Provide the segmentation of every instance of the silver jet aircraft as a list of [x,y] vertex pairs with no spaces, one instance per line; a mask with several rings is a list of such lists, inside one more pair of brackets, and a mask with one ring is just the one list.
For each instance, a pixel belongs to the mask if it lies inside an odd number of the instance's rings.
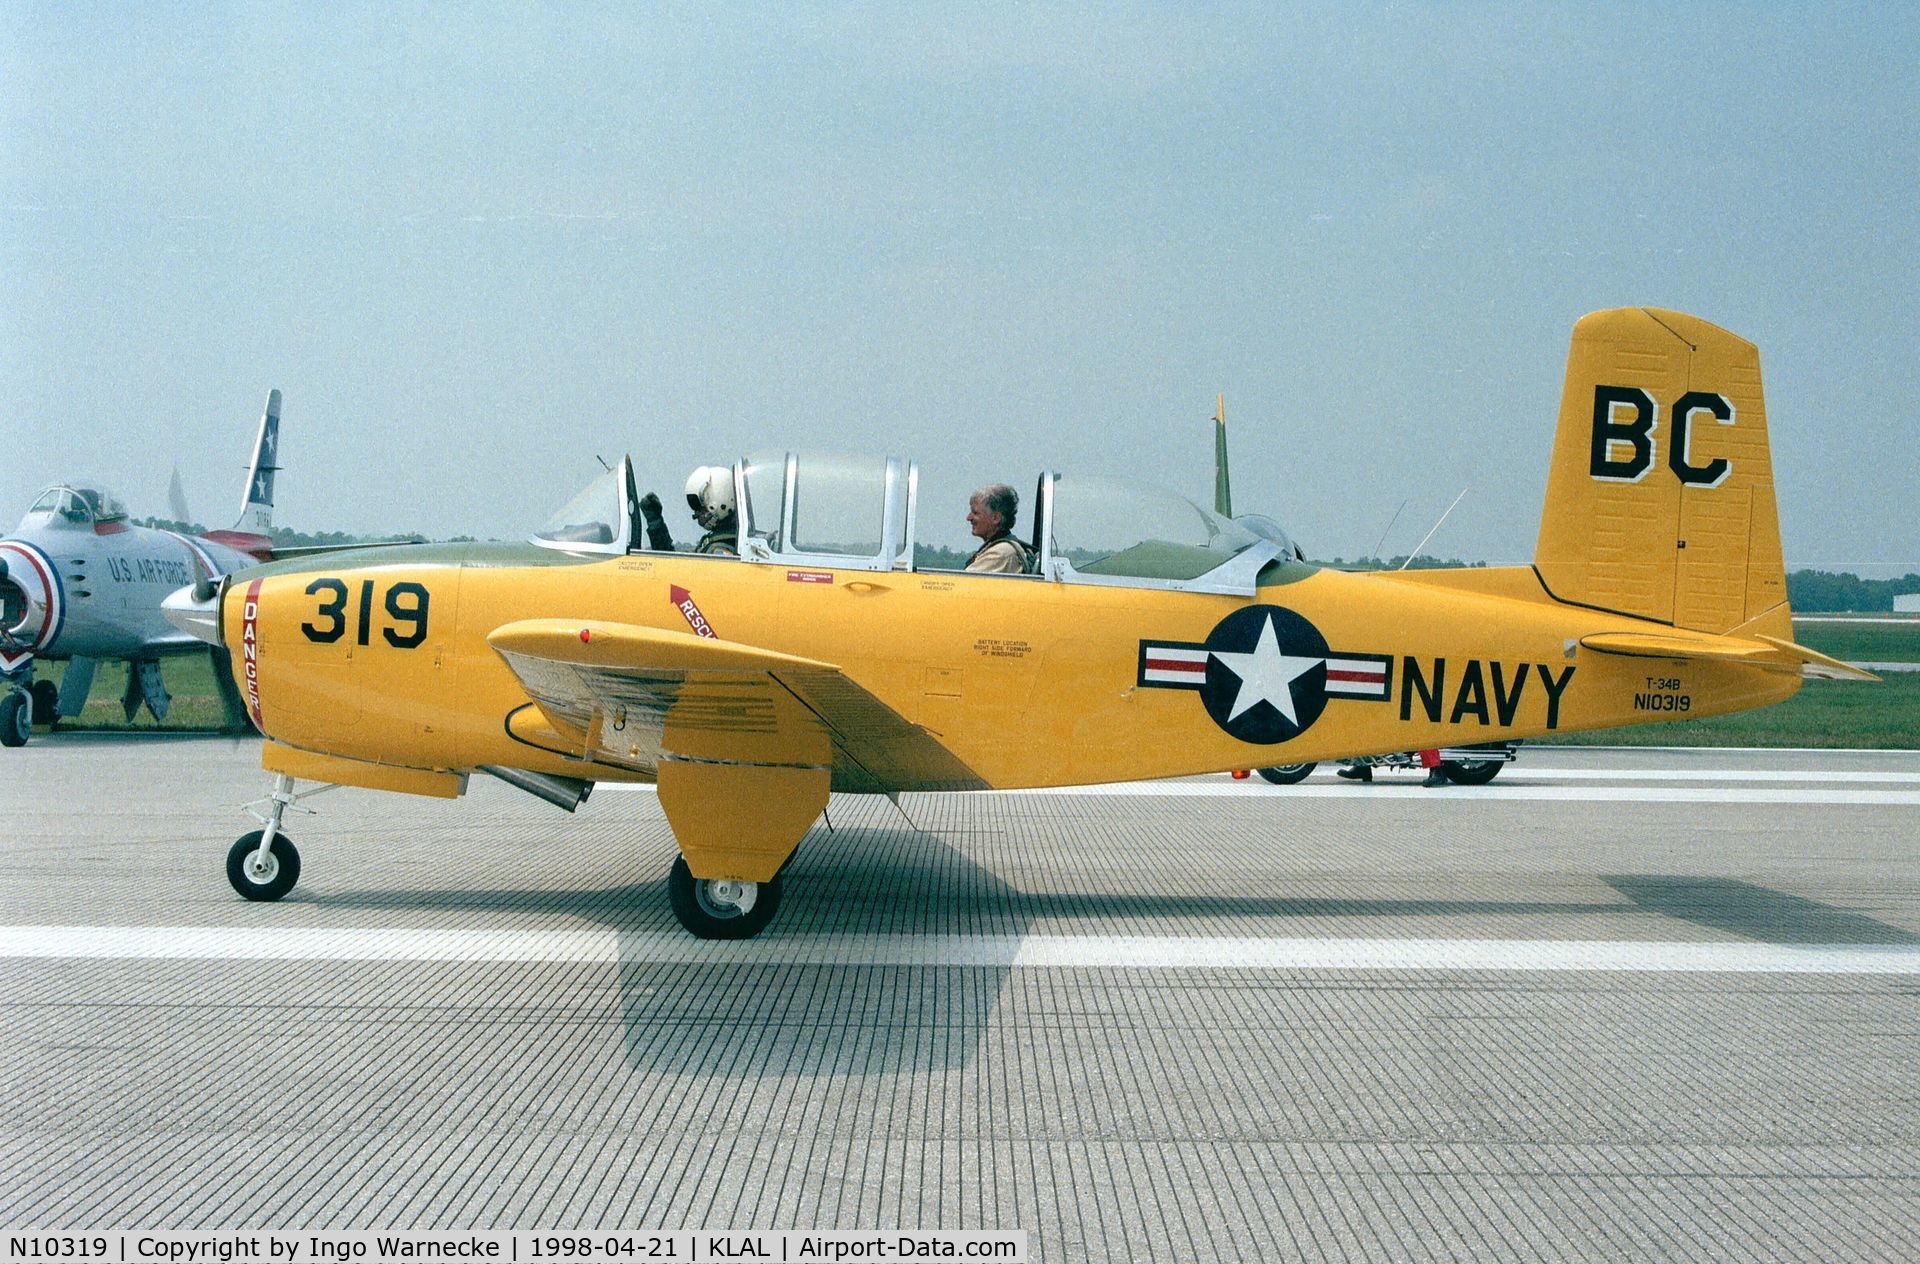
[[[24,746],[32,724],[80,714],[100,658],[128,661],[128,684],[122,700],[129,721],[142,704],[163,722],[171,703],[159,669],[163,657],[203,651],[204,643],[178,630],[161,615],[161,600],[178,588],[270,560],[274,480],[281,395],[272,389],[258,431],[239,519],[231,529],[194,536],[132,525],[120,501],[101,488],[64,485],[47,489],[33,503],[12,534],[0,539],[0,746]],[[231,718],[245,716],[226,663],[216,661],[214,674]],[[36,660],[68,661],[61,681],[33,680]]]

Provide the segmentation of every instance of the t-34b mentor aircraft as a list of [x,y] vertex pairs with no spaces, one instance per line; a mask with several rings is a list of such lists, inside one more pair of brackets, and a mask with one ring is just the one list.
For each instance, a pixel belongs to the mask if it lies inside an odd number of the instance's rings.
[[[130,678],[122,701],[129,721],[143,703],[162,722],[171,704],[160,673],[160,658],[203,650],[199,642],[170,623],[162,614],[161,601],[176,588],[254,565],[270,557],[280,393],[272,390],[258,428],[239,517],[232,529],[195,536],[131,525],[119,500],[101,487],[57,485],[38,496],[11,535],[0,539],[0,743],[13,748],[27,743],[31,724],[78,715],[91,689],[96,661],[103,658],[127,660]],[[61,683],[33,679],[35,660],[68,661]],[[216,648],[216,680],[231,694],[231,678],[218,661],[224,654]],[[229,710],[239,712],[237,694]]]
[[1169,493],[1048,471],[1018,526],[1037,556],[1034,575],[916,570],[916,523],[952,520],[960,506],[917,504],[917,469],[897,460],[780,455],[742,460],[730,471],[740,557],[649,550],[630,460],[596,481],[526,545],[422,548],[261,567],[179,591],[167,602],[178,623],[228,650],[276,782],[265,827],[233,844],[227,874],[244,897],[275,900],[296,884],[299,857],[280,826],[299,779],[453,798],[478,769],[572,809],[598,780],[652,781],[681,850],[667,882],[672,910],[696,936],[740,939],[769,924],[783,868],[833,792],[882,793],[1058,786],[1202,773],[1731,712],[1788,698],[1806,671],[1856,672],[1792,642],[1757,356],[1754,346],[1694,317],[1648,308],[1590,314],[1575,327],[1535,561],[1527,567],[1357,574],[1315,568],[1269,523],[1240,524]]

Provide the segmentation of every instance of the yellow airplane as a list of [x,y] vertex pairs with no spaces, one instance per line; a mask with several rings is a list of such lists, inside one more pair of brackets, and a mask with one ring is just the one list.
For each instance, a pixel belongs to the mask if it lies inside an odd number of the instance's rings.
[[917,504],[918,469],[903,462],[781,454],[704,472],[736,510],[739,557],[649,547],[630,458],[596,481],[526,545],[421,546],[257,567],[176,592],[168,607],[179,624],[227,650],[275,782],[263,826],[232,845],[228,878],[247,899],[277,900],[297,882],[300,858],[280,826],[300,780],[454,798],[480,770],[572,810],[599,780],[652,782],[680,848],[667,888],[677,918],[697,937],[747,938],[774,917],[781,871],[834,792],[887,793],[1060,786],[1158,778],[1719,714],[1770,704],[1794,694],[1804,674],[1867,675],[1792,642],[1756,348],[1691,315],[1634,307],[1592,314],[1575,326],[1536,556],[1530,566],[1358,574],[1315,567],[1266,519],[1234,521],[1166,491],[1046,472],[1022,522],[1037,574],[972,574],[914,566],[916,522],[961,508]]

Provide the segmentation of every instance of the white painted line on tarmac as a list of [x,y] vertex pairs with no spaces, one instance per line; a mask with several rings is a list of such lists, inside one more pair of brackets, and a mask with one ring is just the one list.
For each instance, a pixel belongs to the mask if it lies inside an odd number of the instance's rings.
[[[1569,781],[1621,781],[1807,783],[1920,784],[1920,765],[1910,772],[1861,771],[1747,770],[1712,769],[1691,771],[1668,769],[1627,768],[1549,768],[1527,766],[1522,762],[1502,771],[1499,776],[1502,781],[1509,779]],[[1411,769],[1400,772],[1400,776],[1419,776],[1419,770]],[[1376,770],[1376,778],[1396,776]]]
[[1353,798],[1369,795],[1399,795],[1475,801],[1543,801],[1839,806],[1920,806],[1920,790],[1777,789],[1759,788],[1677,788],[1661,786],[1547,786],[1526,784],[1428,788],[1409,776],[1396,782],[1379,779],[1369,784],[1307,782],[1285,787],[1221,777],[1216,780],[1154,782],[985,792],[1004,795],[1200,798],[1247,796],[1309,798]]
[[[1654,785],[1533,785],[1525,782],[1545,778],[1585,780],[1589,776],[1624,782],[1666,779],[1653,773],[1628,771],[1604,774],[1547,770],[1528,770],[1509,773],[1516,783],[1471,787],[1425,788],[1412,776],[1379,775],[1372,784],[1353,783],[1318,777],[1290,786],[1277,786],[1252,778],[1237,782],[1224,774],[1210,778],[969,792],[999,796],[1031,796],[1183,798],[1248,797],[1331,798],[1407,795],[1480,801],[1535,801],[1897,807],[1920,806],[1920,790],[1850,789],[1830,786],[1820,789],[1677,787]],[[1920,778],[1895,775],[1836,774],[1807,776],[1807,780],[1821,782],[1868,780],[1913,783]],[[654,784],[601,782],[599,792],[655,792]],[[1750,781],[1782,779],[1772,774],[1728,775],[1725,780]],[[1718,775],[1673,777],[1677,780],[1721,780]],[[907,792],[917,798],[937,792]]]
[[698,941],[678,931],[622,932],[607,930],[301,929],[55,926],[0,927],[0,957],[129,960],[409,961],[417,962],[980,967],[1058,969],[1218,969],[1308,971],[1719,972],[1786,974],[1920,975],[1920,946],[1539,940],[1081,936],[778,936],[737,943]]

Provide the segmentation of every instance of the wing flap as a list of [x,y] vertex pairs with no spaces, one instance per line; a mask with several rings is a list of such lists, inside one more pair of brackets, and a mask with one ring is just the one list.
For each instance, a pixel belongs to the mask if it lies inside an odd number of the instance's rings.
[[584,756],[657,774],[661,761],[683,760],[799,768],[831,768],[833,789],[852,791],[984,788],[985,782],[924,729],[910,722],[831,664],[683,632],[590,621],[543,619],[504,624],[488,637],[552,728],[578,742]]

